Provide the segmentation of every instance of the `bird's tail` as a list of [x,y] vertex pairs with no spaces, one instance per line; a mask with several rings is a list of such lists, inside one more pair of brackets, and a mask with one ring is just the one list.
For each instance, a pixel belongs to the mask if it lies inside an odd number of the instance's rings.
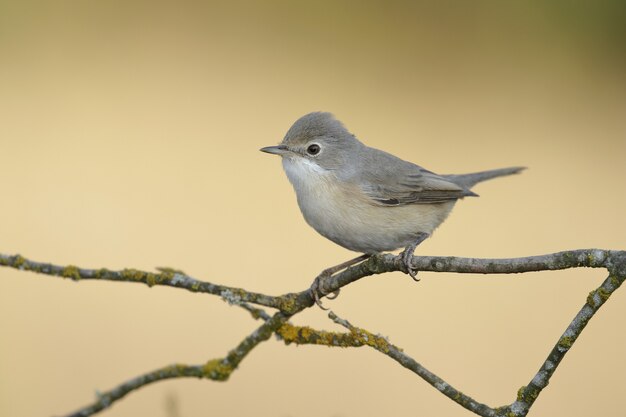
[[506,176],[516,174],[527,168],[525,167],[512,167],[508,168],[504,168],[474,173],[455,175],[445,175],[444,177],[457,184],[469,190],[477,183],[501,176]]

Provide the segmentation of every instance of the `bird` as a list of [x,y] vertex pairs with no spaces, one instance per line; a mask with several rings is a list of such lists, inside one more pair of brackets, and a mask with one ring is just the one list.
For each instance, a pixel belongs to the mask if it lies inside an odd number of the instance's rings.
[[329,295],[323,291],[323,281],[337,272],[379,253],[402,249],[401,258],[407,273],[415,280],[417,272],[411,263],[416,247],[432,234],[447,217],[459,199],[478,196],[471,189],[478,182],[518,173],[526,167],[512,167],[459,175],[440,175],[386,152],[365,145],[329,112],[312,112],[301,117],[290,127],[279,145],[260,148],[262,152],[281,156],[283,168],[296,194],[298,205],[306,222],[321,235],[346,249],[361,253],[358,257],[324,270],[314,281],[310,288],[316,303],[321,307],[320,297]]

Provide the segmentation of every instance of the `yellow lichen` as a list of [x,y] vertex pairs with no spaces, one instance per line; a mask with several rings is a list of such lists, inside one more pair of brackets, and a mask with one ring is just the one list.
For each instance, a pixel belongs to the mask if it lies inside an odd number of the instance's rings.
[[71,265],[67,265],[69,266],[64,267],[61,273],[61,276],[66,278],[70,278],[76,281],[76,280],[80,280],[81,278],[78,267]]
[[565,336],[561,338],[558,343],[558,346],[563,349],[568,349],[572,346],[573,342],[573,338],[568,336]]
[[228,379],[233,370],[232,366],[225,364],[223,359],[218,359],[209,360],[202,368],[203,374],[206,378],[208,378],[220,381],[224,381]]
[[276,332],[281,336],[286,344],[292,343],[297,341],[298,331],[296,327],[289,323],[284,323]]
[[157,275],[152,273],[147,273],[145,279],[146,284],[150,287],[151,287],[157,284],[158,282]]
[[248,295],[248,294],[245,290],[238,288],[232,288],[231,291],[233,294],[234,295],[242,299],[247,297]]
[[280,305],[277,307],[282,311],[288,313],[294,312],[297,306],[295,294],[285,294],[287,295],[283,295],[280,299]]
[[616,288],[620,286],[620,280],[614,275],[610,275],[610,281],[612,285]]
[[332,335],[329,336],[330,332],[321,331],[317,331],[307,326],[295,326],[289,323],[285,323],[276,331],[283,339],[286,344],[294,343],[299,344],[307,344],[305,343],[317,344],[330,345],[332,340]]
[[[162,271],[162,272],[158,274],[158,280],[159,282],[163,282],[165,280],[171,280],[177,272],[171,271]],[[180,274],[183,275],[185,274]]]
[[597,290],[597,292],[602,302],[606,302],[606,301],[610,296],[610,292],[605,289],[601,287]]
[[354,333],[343,333],[331,332],[320,330],[316,330],[307,326],[295,326],[289,323],[284,323],[276,332],[283,340],[285,344],[289,344],[293,343],[300,344],[311,344],[342,347],[359,347],[365,345],[364,341],[358,339]]
[[112,272],[105,268],[102,268],[95,271],[95,277],[99,279],[106,279],[106,278],[110,276],[108,275]]
[[13,260],[12,263],[12,265],[16,268],[20,269],[26,265],[26,259],[20,255],[16,255]]
[[160,283],[161,281],[159,274],[150,273],[134,269],[125,269],[120,272],[121,277],[126,280],[138,282],[143,282],[151,287]]
[[285,323],[279,328],[277,332],[283,339],[286,344],[292,343],[303,344],[309,343],[313,344],[322,345],[344,347],[352,347],[369,346],[385,353],[389,352],[390,344],[383,337],[374,335],[368,331],[358,328],[351,329],[350,333],[340,333],[315,330],[307,326],[294,326],[289,323]]
[[390,348],[389,344],[383,337],[374,335],[368,331],[359,328],[355,328],[351,330],[355,337],[357,341],[363,345],[367,345],[383,352],[384,353],[388,353]]
[[124,279],[128,280],[137,281],[139,282],[144,281],[145,275],[145,273],[141,271],[134,269],[123,269],[120,273],[120,274]]
[[590,307],[594,308],[596,307],[594,298],[596,293],[595,289],[594,291],[593,289],[588,295],[586,302]]
[[300,327],[299,334],[300,337],[304,340],[310,340],[312,335],[314,334],[318,334],[318,333],[314,331],[314,330],[307,326],[303,326],[305,327]]

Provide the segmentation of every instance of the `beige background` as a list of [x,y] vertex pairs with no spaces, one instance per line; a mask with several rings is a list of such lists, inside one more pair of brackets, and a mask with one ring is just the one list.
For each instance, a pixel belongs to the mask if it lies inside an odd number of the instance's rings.
[[[201,279],[273,294],[305,289],[319,271],[354,255],[317,235],[304,222],[277,158],[257,152],[260,147],[278,143],[294,119],[312,110],[333,111],[361,140],[444,174],[518,165],[531,168],[522,175],[477,186],[481,198],[463,200],[433,238],[422,245],[417,253],[477,257],[523,256],[577,248],[625,249],[626,107],[623,12],[620,2],[595,2],[593,8],[574,7],[565,2],[429,2],[425,3],[351,2],[245,2],[5,1],[0,2],[0,103],[1,253],[19,253],[36,260],[107,268],[173,266]],[[62,415],[90,402],[96,394],[138,374],[173,362],[196,363],[224,355],[257,325],[243,312],[213,297],[176,290],[106,282],[75,282],[4,269],[0,273],[0,415],[14,417]],[[413,357],[463,391],[495,407],[512,401],[519,386],[528,382],[588,294],[606,275],[598,269],[510,276],[483,276],[423,273],[419,285],[400,273],[368,278],[345,289],[338,300],[326,303],[338,314],[371,331],[387,335]],[[372,350],[285,346],[273,340],[256,348],[227,383],[183,379],[159,383],[132,394],[104,414],[108,416],[421,416],[469,416],[467,412],[391,360]],[[533,409],[532,416],[623,416],[626,290],[620,290],[591,322]],[[313,309],[297,317],[296,323],[337,330],[321,310]]]

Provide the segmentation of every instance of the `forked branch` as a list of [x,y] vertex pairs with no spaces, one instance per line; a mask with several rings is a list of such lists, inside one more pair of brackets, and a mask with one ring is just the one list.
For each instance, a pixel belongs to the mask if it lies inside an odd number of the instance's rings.
[[[225,356],[200,365],[171,365],[132,379],[107,392],[100,394],[94,403],[77,411],[69,416],[90,416],[106,408],[132,391],[162,379],[192,377],[225,381],[251,351],[259,344],[275,334],[287,343],[312,344],[341,347],[354,347],[369,346],[384,354],[418,375],[446,396],[467,409],[483,417],[525,417],[540,393],[546,386],[561,361],[592,317],[626,279],[626,252],[595,249],[585,249],[521,258],[499,259],[482,259],[447,257],[414,257],[412,263],[418,271],[494,274],[505,274],[584,267],[605,268],[610,276],[596,289],[590,292],[582,308],[561,336],[533,379],[519,390],[515,401],[505,406],[493,408],[477,401],[456,389],[413,359],[383,337],[352,325],[331,312],[330,317],[336,323],[348,329],[348,333],[330,332],[295,326],[287,322],[292,316],[313,305],[315,300],[309,290],[277,296],[271,296],[198,280],[179,271],[164,269],[157,273],[128,269],[113,271],[106,269],[84,269],[72,265],[62,266],[32,261],[18,255],[0,255],[0,266],[78,280],[101,280],[135,282],[152,285],[162,285],[219,296],[228,302],[246,309],[256,319],[261,319],[265,322]],[[399,256],[385,254],[378,255],[333,276],[325,282],[325,291],[332,292],[364,277],[394,271],[407,271]],[[251,304],[279,310],[272,316]]]

